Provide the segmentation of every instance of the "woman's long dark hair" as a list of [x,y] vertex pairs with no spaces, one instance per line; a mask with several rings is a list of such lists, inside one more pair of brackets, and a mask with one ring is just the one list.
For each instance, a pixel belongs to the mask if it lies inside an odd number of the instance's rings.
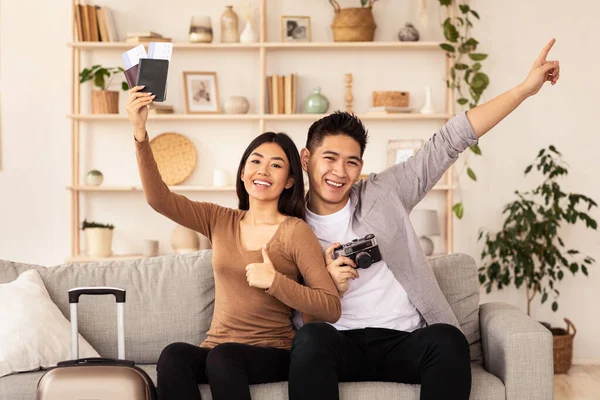
[[288,189],[284,189],[280,195],[278,203],[278,211],[282,214],[299,218],[304,220],[305,216],[304,189],[304,182],[299,153],[297,147],[289,136],[284,133],[267,132],[258,136],[252,141],[244,152],[239,164],[236,180],[236,190],[239,202],[239,209],[244,210],[249,210],[249,195],[245,188],[244,183],[241,179],[242,171],[248,158],[256,148],[265,143],[275,143],[280,146],[286,155],[290,166],[289,176],[294,179],[294,185]]

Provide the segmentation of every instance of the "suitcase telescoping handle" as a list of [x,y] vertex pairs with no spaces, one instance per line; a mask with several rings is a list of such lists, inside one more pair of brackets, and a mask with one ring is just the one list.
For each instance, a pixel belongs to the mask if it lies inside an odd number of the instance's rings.
[[80,295],[114,295],[117,303],[117,318],[118,340],[118,359],[125,359],[124,308],[126,297],[126,292],[124,289],[108,287],[77,287],[69,290],[70,315],[71,319],[72,337],[72,359],[79,359],[78,334],[77,303],[78,304]]

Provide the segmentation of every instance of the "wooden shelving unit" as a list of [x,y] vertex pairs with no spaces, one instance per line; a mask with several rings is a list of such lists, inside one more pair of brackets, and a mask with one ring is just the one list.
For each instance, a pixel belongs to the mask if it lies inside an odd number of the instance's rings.
[[[149,115],[149,120],[164,121],[258,121],[259,132],[263,132],[267,121],[314,121],[324,116],[317,114],[303,114],[281,115],[265,114],[265,102],[266,60],[268,52],[292,51],[296,50],[353,52],[377,50],[404,51],[442,51],[438,42],[323,42],[298,43],[268,42],[267,35],[266,0],[259,0],[259,43],[247,44],[238,43],[232,44],[213,43],[203,44],[180,42],[173,42],[174,50],[197,51],[258,51],[259,73],[259,106],[258,113],[241,115],[217,114],[183,114]],[[71,262],[97,261],[101,259],[81,255],[80,246],[80,195],[102,192],[116,193],[141,192],[141,186],[104,186],[94,187],[82,185],[80,166],[80,146],[81,124],[115,121],[127,122],[127,116],[122,114],[99,115],[95,114],[81,114],[81,97],[78,73],[81,69],[82,52],[121,51],[134,47],[135,43],[77,42],[77,28],[73,23],[73,41],[67,43],[71,56],[72,77],[71,84],[71,110],[67,116],[71,121],[71,184],[66,188],[70,191],[71,221],[71,256],[66,261]],[[426,115],[417,113],[399,114],[383,114],[373,113],[357,114],[363,121],[438,121],[445,124],[454,114],[454,99],[452,90],[447,88],[445,92],[445,108],[444,113]],[[447,253],[451,253],[453,248],[453,215],[452,210],[454,186],[452,180],[452,174],[450,170],[445,182],[441,182],[433,189],[444,193],[446,213],[445,228],[445,245]],[[175,192],[228,192],[235,193],[235,187],[186,186],[186,185],[170,187]],[[142,255],[131,254],[102,258],[102,260],[138,258]],[[450,71],[450,62],[447,57],[443,75],[448,80]],[[78,0],[72,0],[72,11]]]

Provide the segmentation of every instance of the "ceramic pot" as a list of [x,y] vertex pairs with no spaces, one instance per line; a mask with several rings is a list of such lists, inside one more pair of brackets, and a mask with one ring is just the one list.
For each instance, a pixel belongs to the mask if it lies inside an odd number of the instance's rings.
[[193,43],[211,43],[213,39],[213,33],[211,20],[210,16],[199,15],[197,16],[193,16],[191,21],[189,35],[189,41]]
[[226,6],[226,10],[222,13],[221,18],[221,43],[237,43],[240,41],[238,24],[239,22],[237,14],[233,10],[233,6]]
[[327,98],[320,93],[320,88],[315,88],[313,94],[307,97],[305,101],[305,112],[313,114],[321,114],[326,113],[329,107],[329,102]]
[[176,254],[184,254],[196,252],[200,249],[200,241],[198,233],[190,229],[180,225],[177,225],[174,230],[171,237],[171,243],[173,250]]
[[86,240],[86,250],[88,255],[94,257],[108,257],[112,255],[112,247],[113,229],[105,228],[88,228],[84,229]]
[[258,36],[252,26],[251,21],[246,21],[246,23],[245,27],[240,36],[240,42],[243,43],[256,43],[258,40]]
[[87,173],[86,178],[86,184],[90,186],[99,186],[103,181],[103,175],[100,171],[96,170],[91,170]]
[[231,96],[225,101],[224,106],[224,110],[226,114],[246,114],[249,109],[249,103],[246,97],[240,96]]
[[419,33],[415,27],[410,23],[406,23],[404,27],[399,30],[398,35],[398,39],[401,41],[418,41],[420,37]]

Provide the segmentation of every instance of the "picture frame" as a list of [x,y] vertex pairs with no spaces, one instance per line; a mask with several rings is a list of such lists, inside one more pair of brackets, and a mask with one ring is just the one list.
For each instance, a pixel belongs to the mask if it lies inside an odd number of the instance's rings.
[[282,34],[282,42],[311,42],[312,40],[311,23],[310,16],[281,16]]
[[184,71],[183,73],[186,113],[191,114],[216,113],[220,113],[219,97],[218,93],[217,72]]
[[387,148],[387,158],[386,169],[398,163],[405,161],[416,153],[423,145],[425,141],[418,139],[402,139],[398,140],[389,140]]

